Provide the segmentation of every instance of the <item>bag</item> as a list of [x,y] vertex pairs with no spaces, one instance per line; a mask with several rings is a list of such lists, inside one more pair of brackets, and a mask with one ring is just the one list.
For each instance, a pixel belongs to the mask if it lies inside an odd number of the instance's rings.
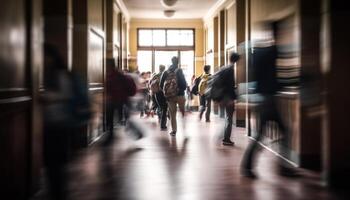
[[199,84],[201,80],[201,76],[200,76],[196,78],[195,77],[194,84],[191,90],[192,94],[197,95],[198,95],[198,92]]
[[204,94],[207,99],[211,99],[216,102],[218,102],[222,100],[224,98],[225,94],[225,88],[224,84],[225,76],[225,72],[224,70],[220,70],[212,76],[210,80],[208,80],[207,85],[207,87],[204,93]]
[[206,74],[204,75],[203,75],[199,84],[198,89],[198,94],[202,96],[203,95],[205,94],[205,90],[207,89],[207,83],[210,77],[210,74]]
[[168,75],[165,80],[163,88],[164,96],[167,98],[169,98],[177,96],[178,92],[178,87],[176,74],[177,70],[173,71],[168,71]]
[[153,94],[158,93],[160,90],[160,75],[155,75],[150,81],[150,88]]

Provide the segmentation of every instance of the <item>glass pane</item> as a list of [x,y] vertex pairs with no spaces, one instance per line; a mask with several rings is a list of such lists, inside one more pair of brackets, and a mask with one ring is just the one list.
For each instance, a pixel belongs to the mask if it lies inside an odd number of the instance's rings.
[[140,46],[152,46],[152,30],[139,30],[138,41]]
[[172,46],[179,46],[180,44],[180,31],[178,30],[167,30],[167,45]]
[[178,51],[155,51],[155,72],[158,73],[159,71],[159,65],[165,65],[167,69],[171,64],[171,58],[174,56],[178,56]]
[[194,74],[194,51],[181,51],[180,54],[180,61],[181,65],[180,66],[183,71],[186,80],[188,85],[191,83],[191,79]]
[[152,71],[152,51],[138,51],[137,56],[137,63],[138,69],[141,73],[142,72]]
[[191,46],[195,45],[193,43],[194,38],[193,35],[193,31],[191,30],[181,30],[180,35],[180,45],[183,46]]
[[165,46],[165,30],[153,30],[153,46]]

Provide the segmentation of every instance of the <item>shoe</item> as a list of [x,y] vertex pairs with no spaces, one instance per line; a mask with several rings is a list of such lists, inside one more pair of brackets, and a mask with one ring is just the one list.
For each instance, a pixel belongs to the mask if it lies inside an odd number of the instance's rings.
[[206,119],[206,122],[210,122],[210,119]]
[[176,136],[176,131],[171,131],[169,134],[172,136]]
[[233,142],[229,140],[225,141],[227,140],[223,140],[222,143],[224,146],[234,146],[234,142]]
[[166,131],[167,129],[167,127],[161,127],[160,131],[161,130],[162,131]]
[[248,169],[241,169],[241,174],[244,178],[245,177],[253,179],[255,179],[258,177],[256,175],[252,170]]
[[294,169],[289,167],[281,166],[280,166],[278,170],[279,175],[286,177],[293,178],[301,177],[301,175]]

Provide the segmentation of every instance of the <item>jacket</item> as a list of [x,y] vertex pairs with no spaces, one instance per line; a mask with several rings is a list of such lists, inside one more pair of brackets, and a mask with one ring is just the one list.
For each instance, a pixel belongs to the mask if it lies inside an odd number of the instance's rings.
[[236,94],[234,85],[235,85],[234,73],[234,69],[233,65],[229,65],[220,69],[221,72],[217,72],[219,73],[223,73],[223,84],[225,97],[230,99],[232,100],[236,99]]

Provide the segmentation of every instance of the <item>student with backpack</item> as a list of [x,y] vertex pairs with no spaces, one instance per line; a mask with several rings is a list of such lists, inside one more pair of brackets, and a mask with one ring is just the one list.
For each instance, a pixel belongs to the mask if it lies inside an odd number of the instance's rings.
[[177,131],[177,124],[176,119],[177,109],[177,105],[178,105],[183,117],[185,116],[185,98],[184,96],[187,85],[184,75],[181,69],[178,68],[178,58],[173,56],[172,61],[172,65],[165,71],[163,73],[160,80],[160,88],[161,88],[168,103],[168,108],[169,108],[172,130],[170,133],[171,136],[175,136]]
[[165,67],[164,65],[160,65],[159,68],[159,73],[155,74],[150,81],[150,88],[151,92],[155,95],[155,98],[158,108],[160,111],[159,120],[160,118],[160,127],[161,131],[163,131],[167,130],[167,125],[166,127],[167,121],[167,111],[168,107],[167,104],[166,99],[163,92],[160,87],[160,80],[161,76],[165,69]]
[[232,123],[235,106],[234,102],[236,98],[236,95],[234,85],[235,81],[234,76],[234,64],[239,60],[240,56],[236,53],[232,53],[230,56],[230,64],[222,68],[212,76],[208,82],[208,86],[205,92],[206,98],[217,102],[225,108],[226,114],[224,133],[224,138],[221,144],[228,146],[233,146],[235,143],[230,140],[232,129]]
[[205,118],[206,116],[206,122],[210,122],[211,103],[211,99],[209,97],[208,100],[205,96],[205,92],[207,88],[207,84],[209,79],[210,79],[211,74],[209,73],[210,71],[210,65],[205,65],[203,69],[204,69],[204,73],[200,76],[200,81],[198,85],[198,90],[200,105],[200,109],[199,120],[201,120],[204,112],[206,111]]

